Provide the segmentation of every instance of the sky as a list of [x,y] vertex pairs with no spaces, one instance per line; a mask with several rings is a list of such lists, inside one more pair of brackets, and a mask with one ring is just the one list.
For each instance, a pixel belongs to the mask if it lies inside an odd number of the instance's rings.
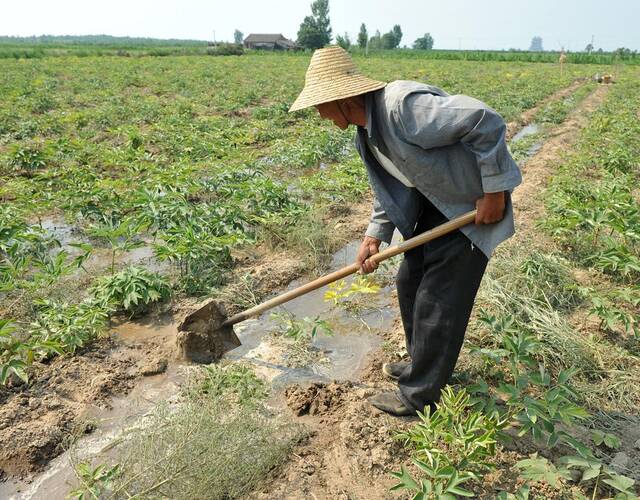
[[[429,31],[435,40],[435,48],[450,49],[527,49],[533,36],[542,36],[544,48],[550,50],[582,50],[594,38],[594,47],[610,50],[623,46],[640,50],[640,0],[446,0],[330,0],[330,17],[334,35],[348,32],[353,41],[363,21],[372,35],[377,28],[383,33],[390,30],[394,24],[400,24],[404,34],[401,44],[410,46],[415,39]],[[106,34],[110,35],[213,40],[231,40],[236,28],[245,33],[280,33],[294,40],[300,23],[310,12],[310,0],[0,0],[0,35],[26,36],[47,34],[58,35]]]

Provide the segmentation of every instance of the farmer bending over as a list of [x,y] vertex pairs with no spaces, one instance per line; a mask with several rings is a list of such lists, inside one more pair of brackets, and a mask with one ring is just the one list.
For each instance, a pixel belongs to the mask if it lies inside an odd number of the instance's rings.
[[323,118],[332,120],[342,130],[352,124],[357,126],[356,146],[367,170],[375,196],[370,223],[358,252],[357,261],[363,273],[370,273],[378,266],[368,258],[378,252],[381,242],[389,242],[396,227],[406,240],[477,207],[475,223],[406,252],[397,277],[398,297],[410,360],[384,364],[383,372],[398,382],[398,391],[380,393],[369,400],[375,407],[395,415],[409,415],[435,404],[454,370],[477,291],[489,258],[496,246],[514,233],[513,215],[509,192],[521,182],[520,170],[508,152],[505,140],[506,125],[500,115],[479,100],[461,95],[450,95],[436,87],[412,81],[381,82],[370,79],[359,73],[347,52],[338,47],[328,47],[314,52],[307,72],[305,86],[289,111],[315,106]]

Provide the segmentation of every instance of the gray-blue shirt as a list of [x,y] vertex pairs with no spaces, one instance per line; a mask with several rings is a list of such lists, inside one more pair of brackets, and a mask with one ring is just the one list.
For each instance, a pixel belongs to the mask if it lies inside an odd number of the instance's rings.
[[[366,167],[375,196],[370,224],[366,234],[389,243],[396,226],[405,239],[411,237],[416,224],[420,208],[418,191],[430,200],[447,218],[452,219],[475,208],[475,202],[486,193],[506,191],[511,192],[521,181],[520,170],[508,151],[505,138],[506,126],[501,116],[481,101],[464,95],[450,95],[436,87],[410,81],[394,81],[382,89],[366,95],[367,125],[357,129],[356,146]],[[509,195],[504,218],[498,223],[486,225],[471,224],[461,229],[464,234],[489,257],[497,245],[514,234],[513,209]],[[407,187],[383,168],[367,146],[372,143],[416,188]]]

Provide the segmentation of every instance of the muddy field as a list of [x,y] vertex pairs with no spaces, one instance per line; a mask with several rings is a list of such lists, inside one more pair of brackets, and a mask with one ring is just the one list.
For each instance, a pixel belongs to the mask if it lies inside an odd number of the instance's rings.
[[[176,357],[176,326],[206,295],[221,300],[231,315],[328,270],[350,264],[367,222],[371,199],[364,177],[348,147],[348,139],[314,120],[308,129],[299,119],[286,118],[280,109],[295,90],[292,84],[275,96],[238,94],[209,104],[181,95],[174,114],[200,119],[200,131],[187,139],[165,138],[160,126],[136,122],[136,131],[104,127],[100,136],[73,131],[75,139],[87,142],[83,155],[97,155],[94,146],[117,152],[100,160],[98,183],[75,177],[81,151],[49,151],[60,102],[38,115],[41,136],[21,137],[19,119],[4,136],[0,149],[6,167],[0,197],[18,211],[4,214],[3,224],[13,216],[55,238],[68,265],[86,249],[74,243],[95,246],[79,266],[39,283],[40,268],[25,268],[24,279],[0,291],[0,319],[12,319],[23,342],[44,322],[37,300],[48,299],[74,305],[94,293],[96,276],[116,276],[134,264],[167,280],[173,291],[164,301],[151,301],[144,311],[109,309],[103,326],[72,350],[38,352],[28,369],[28,383],[15,374],[0,391],[0,498],[60,498],[74,488],[104,497],[189,497],[180,486],[184,470],[162,470],[155,484],[137,483],[140,468],[126,443],[142,444],[159,410],[167,422],[191,405],[194,392],[214,399],[212,387],[234,384]],[[631,499],[640,473],[640,420],[637,415],[639,359],[635,329],[639,301],[618,298],[637,285],[637,274],[591,265],[562,232],[542,228],[560,204],[547,199],[562,171],[582,159],[567,159],[571,150],[581,151],[594,126],[607,133],[607,99],[627,97],[629,107],[639,103],[623,94],[635,77],[623,77],[617,87],[594,84],[583,67],[560,78],[552,68],[539,70],[549,78],[534,91],[536,65],[520,65],[520,82],[512,75],[496,93],[482,82],[487,73],[503,74],[507,65],[492,64],[464,83],[478,66],[464,64],[456,75],[445,60],[432,78],[447,74],[453,88],[491,101],[509,120],[510,147],[523,169],[524,182],[513,195],[518,235],[500,248],[487,275],[452,386],[469,392],[480,378],[492,388],[510,379],[477,352],[497,349],[481,318],[507,309],[517,316],[515,303],[498,297],[508,267],[531,270],[530,255],[557,255],[567,270],[570,287],[547,276],[538,280],[559,294],[602,292],[621,312],[608,322],[590,309],[590,298],[552,310],[555,332],[566,327],[568,343],[548,341],[547,323],[536,326],[540,351],[533,356],[548,368],[555,382],[565,365],[552,352],[560,346],[587,363],[574,378],[575,393],[566,401],[588,409],[590,418],[557,425],[594,450],[603,483],[590,481],[577,466],[553,481],[522,472],[521,461],[538,455],[551,463],[576,453],[570,439],[542,446],[528,435],[497,446],[487,469],[464,486],[480,498],[496,498],[499,493],[529,490],[530,498],[605,498],[617,492]],[[221,489],[226,497],[277,498],[394,498],[409,494],[389,490],[399,481],[391,474],[405,468],[418,475],[411,459],[424,456],[396,436],[420,423],[418,417],[395,419],[372,408],[366,398],[394,385],[381,374],[382,363],[406,356],[393,281],[395,261],[364,284],[371,292],[330,300],[322,289],[234,328],[243,346],[228,353],[215,367],[247,367],[269,394],[251,411],[274,430],[263,438],[284,443],[259,471],[253,471],[246,490]],[[243,227],[229,229],[236,240],[196,240],[217,250],[196,257],[180,254],[176,242],[181,210],[196,220],[213,217],[228,229],[231,218],[210,208],[219,206],[243,219]],[[25,206],[25,185],[34,193],[45,183],[60,182],[93,189],[92,203],[104,212],[99,221],[71,195],[61,214],[49,209],[56,196],[43,197],[43,209]],[[147,113],[176,88],[167,89],[153,67],[139,67],[122,85],[134,96],[138,112]],[[37,167],[35,175],[18,169],[15,143],[24,150],[40,152],[59,169],[68,158],[73,164],[59,175]],[[607,161],[632,165],[623,175],[638,175],[638,157],[633,140],[628,138],[629,152]],[[144,204],[149,225],[131,226],[123,222]],[[146,199],[130,185],[146,169],[155,184],[144,186]],[[261,59],[260,75],[270,80],[277,59]],[[406,78],[426,78],[412,60],[405,63]],[[124,160],[139,165],[122,177],[114,169]],[[243,415],[243,403],[231,398],[228,413]],[[371,71],[394,77],[374,61],[362,61]],[[137,79],[147,70],[157,86],[143,87]],[[175,188],[174,192],[151,193],[165,182]],[[601,345],[588,352],[581,339],[592,339]],[[506,404],[503,394],[487,393],[486,399]],[[60,91],[80,83],[62,79],[57,84]],[[301,75],[303,61],[291,60],[291,70]],[[255,160],[257,173],[246,174],[244,164]],[[106,479],[96,467],[104,465],[114,476]],[[215,135],[230,120],[233,132]],[[236,74],[237,85],[256,89]],[[225,280],[204,271],[219,268]],[[176,227],[163,227],[163,216],[172,220]],[[283,145],[305,143],[309,151]],[[531,323],[538,318],[530,311],[525,319]],[[104,121],[115,110],[101,110]],[[113,195],[126,209],[112,205]],[[518,426],[504,429],[514,437]],[[100,100],[92,94],[86,107]],[[351,282],[333,290],[339,295]],[[265,176],[264,164],[274,168]]]

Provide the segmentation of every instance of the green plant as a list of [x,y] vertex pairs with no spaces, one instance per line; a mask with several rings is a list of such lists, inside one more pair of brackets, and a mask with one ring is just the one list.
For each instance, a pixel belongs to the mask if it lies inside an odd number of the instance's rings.
[[87,342],[102,335],[106,330],[111,310],[108,304],[96,302],[95,300],[87,300],[78,304],[72,304],[47,300],[36,301],[37,311],[36,319],[29,325],[29,343],[37,346],[39,351],[45,356],[52,354],[74,353],[78,348],[85,346]]
[[413,461],[415,465],[425,476],[417,481],[408,473],[404,467],[401,467],[401,472],[392,472],[393,476],[401,482],[394,486],[390,489],[394,491],[406,489],[414,493],[413,500],[454,500],[460,496],[465,497],[473,497],[474,493],[463,488],[461,485],[466,482],[473,479],[473,475],[466,472],[460,472],[450,465],[442,465],[438,459],[429,457],[426,461],[414,459]]
[[615,434],[607,433],[603,431],[597,429],[591,432],[591,437],[595,445],[599,446],[603,444],[607,447],[611,449],[617,449],[621,446],[621,442],[619,438]]
[[581,471],[580,483],[591,483],[593,489],[592,498],[596,499],[599,492],[603,496],[602,484],[608,485],[616,494],[615,499],[622,500],[637,498],[633,489],[635,481],[616,472],[611,468],[603,464],[600,460],[592,457],[565,456],[558,458],[556,465],[543,457],[539,457],[535,454],[530,458],[519,461],[516,465],[521,471],[522,477],[528,480],[543,481],[555,487],[559,485],[561,480],[567,480],[571,478],[570,470],[575,469]]
[[514,493],[505,492],[503,491],[498,494],[497,499],[500,500],[529,500],[530,489],[528,485],[523,485]]
[[100,464],[94,467],[88,462],[81,462],[74,466],[74,471],[80,483],[78,487],[69,492],[67,498],[74,498],[78,500],[95,499],[100,498],[111,490],[114,482],[121,473],[120,465],[118,464],[111,466]]
[[547,459],[543,457],[538,457],[536,452],[531,458],[518,461],[516,465],[521,471],[521,476],[527,480],[542,481],[547,483],[554,487],[558,486],[562,479],[568,480],[571,476],[567,468],[563,467],[557,467]]
[[6,385],[10,378],[14,376],[20,379],[24,382],[28,382],[28,376],[26,369],[29,359],[33,359],[33,353],[29,345],[18,340],[15,336],[16,329],[12,322],[8,320],[0,319],[0,385]]
[[470,395],[463,389],[455,393],[449,385],[443,391],[435,413],[428,406],[424,412],[417,412],[421,421],[408,430],[397,435],[412,452],[413,462],[426,477],[416,481],[403,468],[401,472],[393,475],[401,481],[394,489],[407,489],[417,492],[415,498],[455,498],[455,495],[474,496],[459,485],[469,480],[478,480],[480,475],[493,467],[489,460],[494,454],[499,431],[509,422],[496,415],[488,416],[479,411],[474,410]]
[[333,302],[334,305],[339,305],[347,307],[352,296],[362,294],[377,294],[380,290],[380,286],[373,282],[373,280],[366,276],[357,276],[354,280],[347,284],[346,280],[340,280],[330,284],[327,291],[324,295],[324,300],[328,302]]
[[196,224],[181,227],[175,226],[161,233],[162,242],[154,244],[155,254],[158,259],[162,261],[168,260],[178,267],[183,287],[188,294],[195,295],[208,292],[212,287],[221,284],[224,280],[224,275],[231,262],[230,247],[243,238],[235,235],[217,236],[209,232],[206,227],[200,227]]
[[[573,446],[578,452],[584,454],[588,453],[586,447],[561,428],[567,426],[578,420],[588,418],[588,413],[572,401],[577,397],[575,392],[567,382],[577,373],[576,369],[563,370],[558,375],[557,381],[553,383],[543,364],[537,362],[533,354],[539,351],[540,342],[529,333],[518,328],[512,315],[500,318],[482,313],[480,319],[495,335],[499,347],[492,349],[473,349],[484,358],[489,365],[502,365],[508,368],[496,390],[506,403],[506,410],[503,417],[519,426],[518,436],[523,436],[530,433],[534,440],[543,442],[550,447],[554,447],[561,441]],[[474,394],[489,395],[489,386],[481,380],[469,390]],[[496,410],[492,400],[475,399],[481,408]]]
[[119,219],[112,217],[105,217],[101,224],[95,224],[89,227],[88,234],[93,237],[99,239],[106,240],[111,248],[111,262],[110,271],[112,275],[115,273],[115,263],[117,254],[129,251],[144,246],[144,242],[140,240],[136,239],[145,226],[140,221],[129,218],[123,219]]
[[320,319],[319,315],[314,318],[305,317],[301,319],[297,319],[293,314],[286,312],[280,313],[272,313],[270,317],[278,322],[278,332],[282,335],[295,341],[303,341],[308,342],[314,339],[320,333],[327,335],[333,335],[333,330],[327,321]]
[[614,332],[621,330],[623,333],[632,334],[636,337],[640,337],[640,325],[637,314],[635,311],[640,303],[640,295],[637,290],[632,290],[628,289],[606,294],[601,294],[592,289],[585,289],[585,293],[591,303],[589,314],[600,318],[600,327],[603,331]]
[[95,300],[105,308],[112,307],[127,313],[132,317],[148,312],[152,304],[168,300],[171,295],[170,285],[166,279],[158,274],[136,266],[130,266],[111,276],[106,276],[98,279],[91,290]]
[[27,147],[23,147],[15,146],[10,161],[10,165],[16,170],[30,174],[46,167],[46,155],[43,149],[39,146]]
[[252,369],[245,365],[230,364],[225,366],[213,365],[203,367],[194,378],[191,390],[195,390],[199,393],[205,394],[209,397],[218,399],[231,396],[238,405],[255,405],[265,399],[268,394],[264,381],[257,377]]
[[43,282],[50,285],[54,283],[62,277],[71,274],[78,269],[82,269],[87,272],[83,265],[91,254],[93,250],[92,245],[79,243],[69,245],[81,250],[80,254],[70,258],[69,253],[65,250],[61,250],[53,254],[51,253],[41,254],[34,257],[33,261],[33,265],[38,271],[34,278],[37,283]]

